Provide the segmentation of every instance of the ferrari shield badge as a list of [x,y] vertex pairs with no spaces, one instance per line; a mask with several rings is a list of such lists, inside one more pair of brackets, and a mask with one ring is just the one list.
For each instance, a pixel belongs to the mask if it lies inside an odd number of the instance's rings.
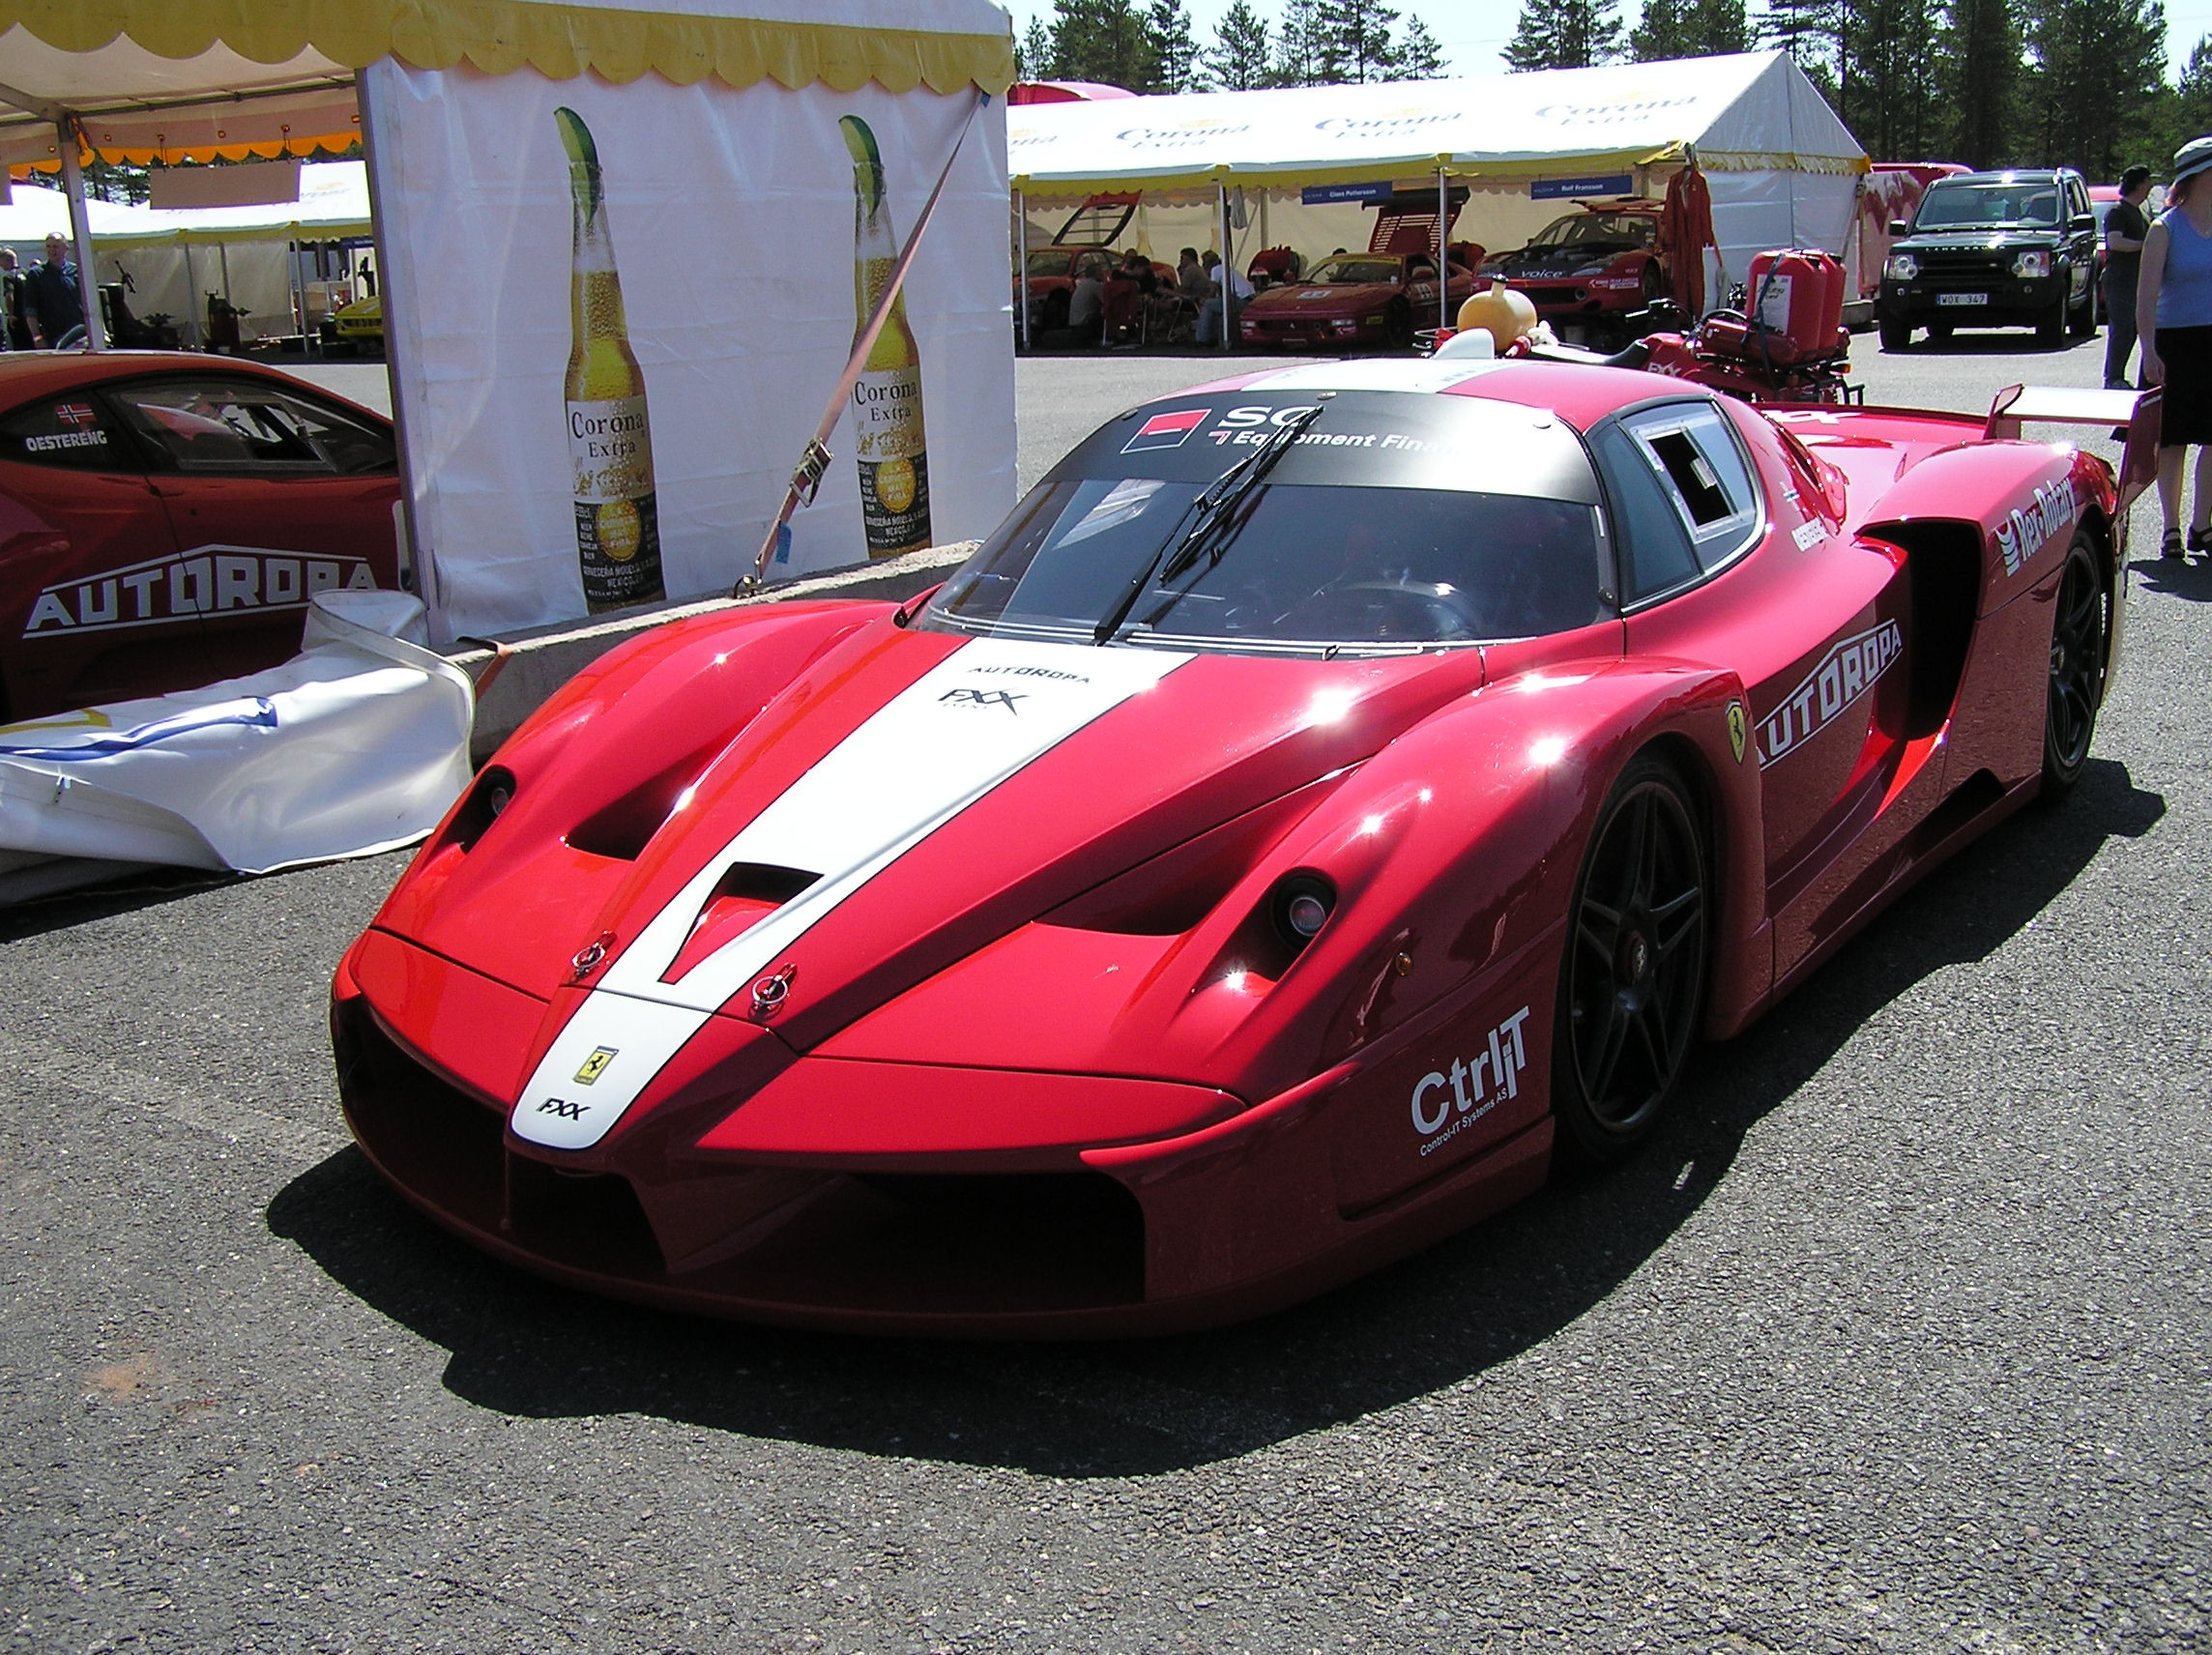
[[1747,736],[1747,720],[1744,705],[1739,701],[1731,701],[1727,707],[1726,715],[1727,728],[1734,759],[1740,765],[1744,757]]
[[575,1084],[591,1086],[600,1077],[617,1055],[617,1049],[600,1046],[595,1049],[587,1058],[574,1075]]

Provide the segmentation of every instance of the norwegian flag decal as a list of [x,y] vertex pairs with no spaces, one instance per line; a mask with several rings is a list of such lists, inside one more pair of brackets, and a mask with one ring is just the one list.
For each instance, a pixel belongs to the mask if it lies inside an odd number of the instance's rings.
[[88,404],[61,404],[55,409],[56,417],[64,423],[73,427],[90,426],[96,420],[95,410]]
[[1209,409],[1202,407],[1156,415],[1148,420],[1124,446],[1122,453],[1179,447],[1208,417]]

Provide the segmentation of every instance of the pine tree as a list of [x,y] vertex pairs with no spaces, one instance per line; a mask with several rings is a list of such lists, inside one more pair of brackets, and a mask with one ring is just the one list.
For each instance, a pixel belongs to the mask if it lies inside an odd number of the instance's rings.
[[1319,15],[1319,0],[1285,0],[1283,14],[1275,28],[1274,59],[1269,83],[1279,87],[1299,87],[1323,84],[1326,55]]
[[1020,79],[1033,81],[1059,78],[1052,38],[1041,15],[1033,15],[1023,38],[1016,47],[1017,74]]
[[1151,0],[1148,21],[1148,33],[1158,67],[1156,90],[1171,93],[1209,90],[1201,65],[1201,54],[1183,0]]
[[1937,37],[1938,82],[1944,106],[1954,117],[1946,149],[1952,157],[1979,170],[2004,164],[2018,150],[2014,108],[2021,69],[2021,37],[2011,0],[1953,0]]
[[1677,58],[1743,52],[1750,48],[1751,37],[1743,0],[1645,0],[1642,16],[1628,38],[1629,56],[1636,61],[1664,61]]
[[1849,117],[1842,106],[1842,86],[1848,83],[1848,75],[1839,73],[1837,43],[1849,0],[1768,0],[1758,31],[1762,45],[1787,52],[1801,71],[1819,87],[1848,124]]
[[1872,155],[1889,159],[1928,159],[1942,152],[1942,129],[1936,45],[1936,0],[1858,0],[1849,13],[1847,40],[1854,110],[1848,125]]
[[2129,147],[2125,137],[2165,85],[2165,15],[2161,0],[2032,0],[2024,37],[2036,62],[2027,78],[2026,107],[2037,113],[2038,159],[2078,167],[2096,178],[2117,178]]
[[1392,78],[1397,67],[1397,53],[1390,38],[1399,14],[1382,0],[1319,0],[1316,15],[1321,34],[1323,57],[1323,79],[1328,83],[1360,83]]
[[1514,34],[1502,54],[1512,70],[1521,71],[1587,67],[1613,61],[1621,54],[1623,30],[1617,14],[1618,0],[1525,0]]
[[1204,70],[1218,88],[1231,91],[1256,90],[1271,84],[1271,64],[1268,23],[1244,0],[1234,0],[1216,26],[1216,44],[1204,54]]
[[1130,0],[1055,0],[1055,18],[1050,28],[1056,75],[1061,78],[1104,82],[1138,92],[1153,91],[1158,85],[1158,61],[1143,17]]
[[1399,73],[1403,78],[1416,80],[1443,78],[1451,73],[1440,44],[1418,15],[1409,15],[1398,46],[1400,61]]

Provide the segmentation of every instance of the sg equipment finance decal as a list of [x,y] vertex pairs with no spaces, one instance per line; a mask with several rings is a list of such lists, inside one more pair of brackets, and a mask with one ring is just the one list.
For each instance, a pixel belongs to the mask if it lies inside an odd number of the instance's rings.
[[1851,704],[1891,666],[1902,653],[1902,634],[1896,622],[1886,622],[1836,644],[1790,696],[1759,727],[1760,765],[1762,769],[1803,745]]
[[1471,1061],[1455,1056],[1446,1070],[1427,1073],[1416,1084],[1411,1098],[1412,1122],[1424,1140],[1418,1152],[1425,1157],[1496,1108],[1501,1091],[1505,1100],[1518,1097],[1518,1075],[1526,1068],[1528,1060],[1523,1030],[1531,1008],[1524,1006],[1488,1032],[1486,1045]]
[[2072,476],[2038,485],[2028,506],[2012,509],[1995,533],[2007,575],[2017,575],[2050,540],[2066,531],[2080,514],[2080,498]]
[[1203,407],[1155,415],[1147,421],[1125,445],[1121,452],[1126,453],[1179,448],[1208,417],[1209,409]]

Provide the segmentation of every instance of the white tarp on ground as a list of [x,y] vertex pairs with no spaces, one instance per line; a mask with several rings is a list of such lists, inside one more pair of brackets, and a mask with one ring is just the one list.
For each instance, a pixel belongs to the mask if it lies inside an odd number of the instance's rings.
[[[38,858],[85,858],[251,872],[389,849],[417,839],[436,825],[469,780],[474,696],[469,677],[443,657],[395,634],[422,626],[422,606],[405,594],[330,593],[316,596],[306,624],[302,653],[277,668],[193,690],[0,727],[0,890],[54,888],[58,882]],[[97,865],[61,885],[101,877]]]
[[[1721,255],[1732,278],[1740,280],[1754,252],[1787,245],[1844,250],[1866,157],[1863,149],[1787,53],[1772,52],[1436,81],[1023,105],[1009,113],[1009,170],[1039,222],[1041,203],[1072,203],[1094,191],[1142,190],[1150,202],[1203,201],[1219,187],[1245,190],[1247,226],[1236,237],[1240,252],[1282,242],[1310,256],[1352,243],[1342,207],[1302,210],[1332,218],[1300,218],[1299,186],[1393,181],[1433,187],[1440,166],[1472,193],[1454,235],[1502,251],[1571,206],[1571,195],[1623,193],[1597,186],[1626,176],[1632,193],[1658,196],[1693,148],[1708,181]],[[1149,250],[1171,256],[1179,223]],[[1259,239],[1259,199],[1266,199],[1266,243]]]
[[[880,146],[891,230],[903,241],[977,105],[978,94],[760,83],[738,89],[709,78],[687,86],[410,70],[389,59],[363,73],[381,209],[410,232],[383,243],[386,322],[411,485],[413,544],[428,578],[440,637],[502,634],[583,616],[576,376],[577,329],[608,319],[572,310],[572,175],[556,108],[572,109],[596,144],[627,344],[642,377],[646,448],[636,521],[656,526],[664,590],[672,600],[725,592],[750,568],[796,465],[837,384],[857,330],[855,162],[839,119],[861,118]],[[985,535],[1014,502],[1014,443],[1003,106],[994,100],[973,122],[903,293],[919,363],[919,447],[901,500],[926,503],[926,539],[943,543]],[[858,397],[879,395],[871,369],[830,443],[835,457],[816,500],[794,518],[792,553],[776,577],[867,562],[852,408]]]

